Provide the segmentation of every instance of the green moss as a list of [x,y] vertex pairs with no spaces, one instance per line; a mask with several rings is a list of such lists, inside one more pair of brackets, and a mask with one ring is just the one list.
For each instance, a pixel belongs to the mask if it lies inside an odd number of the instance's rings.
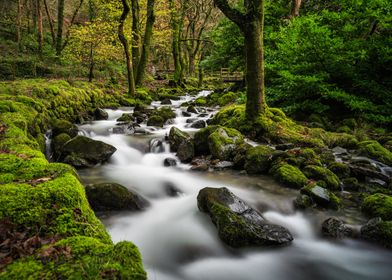
[[229,104],[235,102],[238,97],[238,94],[233,92],[229,92],[222,95],[218,98],[217,103],[220,106],[224,106]]
[[247,150],[246,154],[245,165],[245,170],[250,174],[262,173],[266,173],[270,169],[272,160],[272,156],[274,152],[274,150],[268,146],[257,146],[251,148]]
[[318,205],[322,207],[338,210],[341,204],[341,201],[335,194],[328,190],[322,187],[317,183],[313,183],[315,182],[309,184],[305,187],[301,189],[301,194],[303,194],[307,195],[312,198],[313,201]]
[[360,155],[362,155],[381,162],[388,165],[392,165],[392,152],[391,152],[382,146],[381,144],[376,141],[364,141],[359,143],[359,151]]
[[152,126],[163,127],[163,126],[165,123],[164,117],[163,119],[162,117],[157,115],[154,115],[152,116],[148,119],[147,124],[148,126]]
[[307,182],[308,180],[306,176],[297,168],[291,165],[287,164],[283,164],[283,165],[276,169],[276,170],[273,175],[278,181],[282,183],[288,187],[299,189],[303,187]]
[[362,205],[362,211],[366,213],[372,217],[380,217],[384,220],[392,220],[392,196],[381,194],[378,193],[370,196],[366,197]]
[[340,188],[340,181],[338,177],[331,171],[326,168],[320,166],[310,165],[308,167],[307,165],[303,171],[305,175],[309,178],[317,180],[321,180],[325,182],[327,186],[328,189],[335,190],[339,190]]
[[334,162],[328,165],[328,169],[330,170],[340,178],[346,178],[350,176],[350,169],[348,165],[344,163],[340,162]]
[[138,279],[142,280],[146,279],[146,275],[141,264],[141,259],[140,254],[137,249],[132,243],[126,242],[121,242],[115,245],[111,245],[105,244],[93,238],[87,237],[72,237],[60,241],[55,244],[43,249],[43,252],[58,251],[64,251],[69,253],[60,254],[53,256],[44,257],[44,253],[38,252],[35,256],[17,261],[7,267],[4,272],[0,274],[1,279]]
[[205,128],[201,129],[195,133],[194,138],[195,154],[198,155],[206,155],[210,153],[209,146],[208,138],[215,130],[219,128],[219,126],[210,125]]
[[208,143],[210,152],[213,157],[222,160],[226,160],[231,161],[234,156],[236,148],[244,142],[244,137],[240,132],[236,130],[231,128],[220,127],[213,131],[208,138]]
[[194,104],[197,106],[205,106],[207,105],[207,101],[206,98],[202,97],[197,98],[194,102]]
[[123,113],[121,117],[117,119],[117,122],[130,122],[134,120],[134,118],[131,113]]

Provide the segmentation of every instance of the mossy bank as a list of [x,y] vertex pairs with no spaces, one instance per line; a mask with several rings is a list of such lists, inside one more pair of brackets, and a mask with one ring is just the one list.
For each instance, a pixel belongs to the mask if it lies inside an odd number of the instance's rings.
[[139,251],[132,243],[122,242],[114,245],[103,225],[95,216],[87,200],[84,188],[81,184],[74,169],[68,165],[48,162],[43,154],[44,142],[43,134],[54,120],[61,119],[72,121],[80,121],[92,110],[97,107],[116,107],[120,105],[130,105],[139,101],[125,98],[112,89],[83,82],[71,83],[59,80],[26,80],[22,81],[0,83],[0,222],[8,227],[3,227],[0,233],[1,238],[7,237],[10,244],[17,246],[24,240],[25,251],[21,252],[7,251],[6,247],[1,248],[6,257],[0,267],[0,279],[146,279]]

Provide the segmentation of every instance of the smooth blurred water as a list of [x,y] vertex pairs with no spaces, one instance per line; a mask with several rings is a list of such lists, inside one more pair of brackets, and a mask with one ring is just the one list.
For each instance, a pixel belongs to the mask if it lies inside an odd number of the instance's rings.
[[[248,176],[232,171],[209,172],[203,173],[191,172],[188,165],[178,163],[177,167],[163,167],[164,158],[176,158],[174,153],[170,153],[167,143],[163,145],[163,149],[156,148],[157,141],[163,141],[172,126],[176,126],[191,133],[197,130],[188,127],[187,118],[182,116],[181,103],[189,101],[196,97],[186,96],[170,105],[176,112],[177,117],[173,124],[166,125],[161,129],[152,130],[151,135],[131,135],[111,134],[112,128],[116,126],[116,119],[124,113],[132,112],[132,108],[123,108],[119,110],[108,110],[110,120],[94,122],[80,126],[81,133],[94,139],[103,141],[116,147],[117,151],[107,164],[80,171],[81,178],[85,183],[100,182],[117,182],[142,195],[151,202],[151,206],[144,212],[132,213],[127,212],[101,217],[114,241],[129,240],[135,243],[142,253],[144,265],[150,279],[167,280],[211,280],[269,280],[332,279],[355,280],[370,279],[374,280],[391,279],[392,271],[392,252],[359,241],[347,240],[336,242],[321,239],[319,235],[320,224],[327,216],[337,215],[352,223],[364,223],[364,218],[356,211],[314,213],[305,215],[293,209],[292,202],[298,192],[283,187],[267,176]],[[227,247],[219,240],[216,229],[208,216],[198,210],[196,198],[199,190],[206,187],[227,187],[240,197],[262,212],[265,217],[272,222],[287,227],[292,233],[295,239],[290,246],[274,249],[251,248],[235,250]],[[169,197],[168,186],[176,188],[181,194],[177,197]],[[153,102],[152,106],[159,107],[161,102]],[[206,95],[210,92],[201,92],[199,96]],[[191,118],[198,117],[194,113]]]

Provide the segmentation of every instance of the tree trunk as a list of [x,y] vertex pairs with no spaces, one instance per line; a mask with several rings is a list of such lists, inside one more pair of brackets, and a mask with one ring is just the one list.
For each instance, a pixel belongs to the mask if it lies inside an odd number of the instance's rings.
[[54,28],[53,21],[49,8],[47,2],[47,0],[44,0],[44,2],[45,10],[48,21],[50,28],[51,35],[52,39],[52,45],[55,46],[56,42],[56,36]]
[[133,74],[132,61],[132,54],[129,50],[129,44],[127,39],[124,34],[124,24],[129,14],[130,10],[130,6],[128,0],[122,0],[123,10],[122,14],[119,21],[118,31],[118,35],[119,39],[123,46],[126,59],[127,70],[128,90],[129,95],[134,96],[135,94],[135,86]]
[[145,32],[140,60],[137,68],[136,85],[142,85],[144,79],[146,67],[149,57],[151,42],[153,32],[153,28],[155,20],[154,8],[155,4],[155,0],[148,0],[147,7],[147,19]]
[[89,68],[89,80],[87,81],[91,82],[92,82],[92,81],[94,77],[94,63],[95,65],[94,58],[93,47],[93,43],[91,43],[90,46],[90,50],[89,59],[90,63]]
[[18,45],[19,50],[21,50],[21,23],[22,11],[21,0],[18,0],[17,3],[17,10],[16,27],[16,41]]
[[137,75],[137,70],[139,62],[140,56],[140,36],[141,32],[140,27],[140,15],[139,0],[131,0],[132,8],[132,55],[133,69],[134,77],[138,76]]
[[265,88],[264,87],[264,53],[262,27],[261,22],[250,22],[246,28],[245,35],[246,70],[245,81],[246,81],[247,89],[246,116],[250,119],[255,119],[260,113],[265,111],[266,105],[264,95]]
[[169,3],[171,11],[171,15],[172,35],[172,50],[174,69],[174,82],[178,85],[182,83],[182,69],[180,53],[181,52],[180,45],[180,37],[181,29],[180,18],[178,14],[177,9],[173,0],[169,0]]
[[37,18],[37,31],[38,47],[38,51],[41,58],[42,58],[43,42],[43,24],[41,6],[41,0],[36,0]]
[[293,18],[299,16],[300,9],[302,1],[303,0],[292,0],[292,3],[291,16],[289,17]]
[[223,13],[232,21],[238,25],[244,35],[245,41],[246,67],[246,74],[245,79],[247,87],[246,92],[247,97],[246,108],[246,117],[250,120],[254,120],[261,114],[266,113],[267,105],[265,101],[264,74],[264,47],[263,43],[264,21],[264,0],[245,0],[245,6],[246,14],[240,11],[231,7],[227,0],[214,0],[214,2]]
[[57,29],[56,48],[56,53],[59,57],[61,55],[62,49],[62,41],[63,33],[64,15],[64,0],[58,0],[58,14]]

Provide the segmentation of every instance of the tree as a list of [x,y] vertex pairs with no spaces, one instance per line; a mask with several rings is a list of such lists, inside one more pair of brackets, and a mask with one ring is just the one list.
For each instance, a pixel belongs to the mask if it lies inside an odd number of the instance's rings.
[[141,85],[143,82],[145,74],[146,66],[148,61],[150,50],[152,37],[153,33],[153,29],[155,21],[155,14],[154,12],[155,0],[148,0],[147,5],[147,18],[146,25],[143,42],[142,49],[139,62],[137,66],[136,83],[137,85]]
[[293,18],[299,16],[300,7],[301,7],[302,0],[292,0],[292,4],[291,13],[290,17]]
[[124,32],[124,25],[130,11],[130,6],[128,0],[121,0],[123,7],[123,11],[120,18],[119,22],[118,31],[118,35],[119,39],[123,46],[126,59],[127,73],[128,87],[128,91],[131,96],[135,96],[135,84],[133,72],[132,61],[132,54],[129,49],[129,45],[128,40],[125,35]]
[[169,6],[171,13],[171,17],[172,39],[172,51],[174,67],[174,80],[175,84],[182,84],[183,76],[183,71],[181,61],[181,48],[180,41],[182,26],[183,21],[181,17],[181,13],[178,10],[178,6],[177,8],[174,0],[169,0]]
[[64,0],[58,0],[57,19],[57,28],[56,47],[56,54],[59,56],[61,54],[62,48],[63,28],[64,22],[64,4],[65,6]]
[[140,53],[140,38],[141,34],[140,25],[140,12],[139,1],[141,0],[131,0],[132,10],[132,55],[133,73],[135,78],[137,74],[137,68],[139,63]]
[[231,7],[227,0],[214,0],[214,2],[223,13],[240,28],[245,40],[246,70],[246,83],[247,87],[246,92],[247,97],[246,108],[246,117],[251,120],[254,119],[266,111],[267,106],[265,100],[264,73],[264,45],[263,41],[264,23],[264,0],[245,0],[245,12],[243,12],[238,9]]
[[37,29],[38,47],[38,51],[40,56],[42,57],[43,45],[43,23],[41,5],[41,0],[36,0],[36,4],[37,22]]

